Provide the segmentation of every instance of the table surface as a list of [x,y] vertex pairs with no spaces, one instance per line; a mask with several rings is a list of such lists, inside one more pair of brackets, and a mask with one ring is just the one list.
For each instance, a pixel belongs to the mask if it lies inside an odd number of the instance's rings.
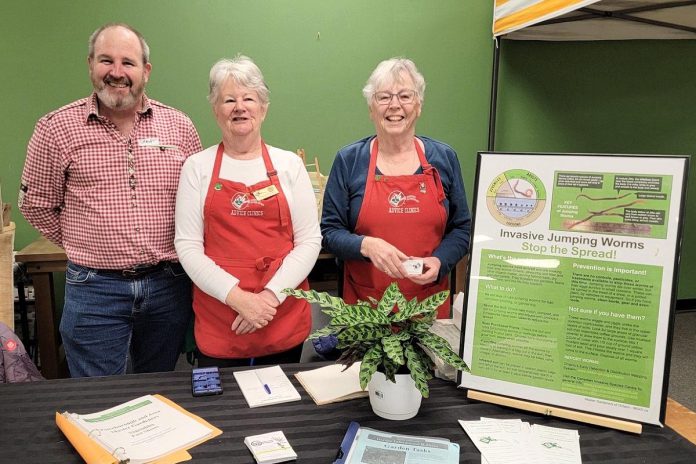
[[301,395],[301,401],[249,409],[232,375],[233,369],[221,369],[224,391],[221,396],[193,398],[190,392],[190,372],[183,371],[164,373],[78,379],[62,379],[24,384],[0,384],[0,462],[57,463],[83,462],[54,423],[55,411],[90,413],[105,409],[145,394],[160,393],[223,430],[223,434],[190,450],[194,462],[213,463],[254,463],[253,459],[243,442],[245,436],[282,430],[298,455],[298,463],[328,464],[332,461],[350,420],[358,421],[361,425],[392,432],[448,438],[461,446],[460,463],[480,464],[481,457],[456,420],[478,420],[481,416],[497,418],[519,418],[532,423],[579,430],[583,463],[635,464],[640,463],[696,463],[696,446],[668,427],[644,426],[642,435],[637,435],[528,413],[500,406],[467,400],[464,390],[457,389],[455,384],[436,379],[431,382],[431,397],[423,400],[419,414],[409,421],[388,421],[373,415],[367,398],[320,406],[316,405],[291,374],[298,371],[319,367],[321,363],[283,365]]
[[27,263],[41,261],[64,261],[68,259],[65,252],[62,248],[46,239],[45,237],[41,236],[21,250],[17,252],[15,261]]

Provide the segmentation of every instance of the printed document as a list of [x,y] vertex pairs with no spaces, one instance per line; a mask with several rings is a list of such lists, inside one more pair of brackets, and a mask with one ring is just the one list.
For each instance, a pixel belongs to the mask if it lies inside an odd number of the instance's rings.
[[95,413],[82,415],[71,413],[63,413],[67,419],[85,432],[88,437],[98,443],[110,453],[122,460],[127,460],[131,463],[146,463],[167,455],[175,451],[188,448],[198,442],[214,435],[217,429],[205,425],[186,413],[151,395],[147,395],[106,410]]
[[383,432],[365,427],[360,427],[346,460],[346,464],[369,464],[392,463],[415,464],[454,464],[459,462],[459,445],[444,438],[413,436]]

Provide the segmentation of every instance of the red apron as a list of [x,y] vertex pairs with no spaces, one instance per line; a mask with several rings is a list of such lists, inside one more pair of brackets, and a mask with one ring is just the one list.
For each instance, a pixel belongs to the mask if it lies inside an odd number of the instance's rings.
[[[285,257],[294,247],[293,232],[288,203],[270,159],[265,143],[262,142],[262,155],[269,179],[251,186],[219,178],[223,155],[223,143],[219,145],[204,208],[204,250],[206,255],[222,268],[239,279],[239,288],[256,293],[260,292],[275,274]],[[248,358],[269,355],[284,351],[300,344],[305,340],[311,328],[311,307],[306,301],[288,297],[279,307],[273,320],[265,327],[249,334],[237,335],[230,327],[238,314],[225,304],[194,286],[193,305],[195,316],[195,337],[198,348],[207,356],[219,358]],[[258,200],[253,193],[265,188],[274,188],[278,193]],[[309,289],[306,278],[298,288]]]
[[[423,172],[419,174],[396,176],[375,175],[378,141],[374,139],[369,165],[364,197],[355,230],[356,234],[381,238],[393,245],[409,256],[430,257],[443,238],[446,224],[446,213],[443,202],[445,197],[439,174],[427,161],[418,141],[414,141]],[[368,297],[380,299],[384,291],[394,279],[379,270],[369,261],[346,260],[344,270],[344,299],[351,304],[359,300],[368,301]],[[448,279],[446,275],[441,281],[425,285],[419,285],[407,279],[397,279],[399,287],[408,300],[416,297],[420,300],[441,291],[450,289]],[[438,318],[450,317],[449,297],[438,309]]]

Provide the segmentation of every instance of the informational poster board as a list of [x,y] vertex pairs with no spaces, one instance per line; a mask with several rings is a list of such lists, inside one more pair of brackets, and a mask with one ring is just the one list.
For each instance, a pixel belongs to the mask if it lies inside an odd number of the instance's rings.
[[461,373],[460,387],[627,420],[659,425],[664,416],[668,365],[681,235],[681,227],[688,158],[683,156],[647,156],[548,154],[479,153],[477,170],[469,283],[466,296],[463,356],[472,373]]

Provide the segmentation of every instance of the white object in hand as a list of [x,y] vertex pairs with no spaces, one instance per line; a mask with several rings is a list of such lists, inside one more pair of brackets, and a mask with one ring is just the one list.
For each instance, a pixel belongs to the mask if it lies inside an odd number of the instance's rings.
[[410,259],[402,262],[403,265],[408,275],[419,275],[423,273],[423,259]]

